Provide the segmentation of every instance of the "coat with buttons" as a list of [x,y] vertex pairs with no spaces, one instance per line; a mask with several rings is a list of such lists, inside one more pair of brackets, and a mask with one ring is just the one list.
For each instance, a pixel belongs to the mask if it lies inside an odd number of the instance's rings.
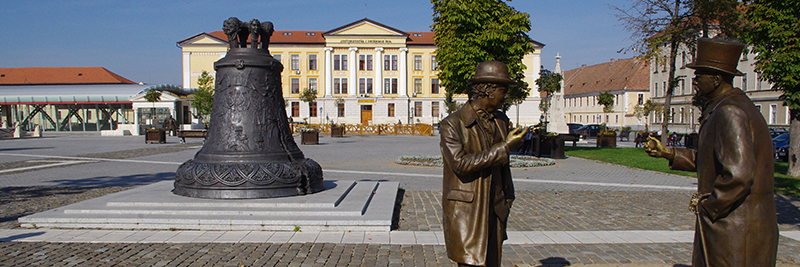
[[507,239],[505,229],[511,203],[514,198],[514,192],[509,163],[509,149],[505,143],[505,138],[508,133],[509,120],[502,112],[496,111],[494,121],[497,127],[494,136],[490,135],[478,125],[478,115],[469,102],[440,122],[440,146],[444,161],[442,198],[444,234],[448,255],[453,261],[474,265],[485,265],[490,232],[496,232],[498,229],[490,229],[490,213],[495,213],[500,222],[496,224],[501,234],[498,238],[502,240]]
[[740,89],[735,89],[711,100],[703,112],[698,139],[698,149],[675,149],[676,156],[670,164],[670,168],[678,170],[696,171],[698,179],[698,193],[711,195],[698,206],[700,214],[696,227],[693,256],[693,266],[706,266],[704,258],[703,241],[707,250],[709,266],[775,266],[778,238],[777,222],[774,198],[774,169],[771,138],[765,121],[750,99]]

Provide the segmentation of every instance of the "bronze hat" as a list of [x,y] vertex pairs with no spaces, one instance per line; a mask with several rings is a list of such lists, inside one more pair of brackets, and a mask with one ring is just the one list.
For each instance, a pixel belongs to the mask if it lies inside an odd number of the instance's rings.
[[518,84],[509,77],[508,67],[503,63],[499,61],[486,61],[478,64],[475,74],[474,78],[468,80],[469,84],[478,83],[490,83],[505,84],[509,86],[514,86]]
[[717,39],[703,38],[698,38],[697,43],[697,55],[696,53],[695,61],[686,66],[693,69],[702,69],[739,76],[745,75],[736,69],[743,49],[745,45],[741,43]]

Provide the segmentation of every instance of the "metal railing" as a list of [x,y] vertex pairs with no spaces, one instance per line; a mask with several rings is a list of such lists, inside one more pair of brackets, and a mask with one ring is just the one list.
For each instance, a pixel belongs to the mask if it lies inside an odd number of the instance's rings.
[[[434,129],[433,125],[423,124],[403,125],[397,124],[363,125],[358,124],[354,125],[344,125],[345,130],[345,134],[374,135],[434,135]],[[293,133],[300,133],[302,128],[314,128],[323,133],[330,134],[331,124],[289,124]]]

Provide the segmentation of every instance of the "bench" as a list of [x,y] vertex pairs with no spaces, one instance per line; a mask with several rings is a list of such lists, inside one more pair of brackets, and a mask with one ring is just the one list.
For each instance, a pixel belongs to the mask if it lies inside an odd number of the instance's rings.
[[185,138],[189,137],[190,138],[203,138],[203,143],[205,143],[207,135],[207,130],[203,129],[196,129],[192,130],[180,130],[178,131],[178,135],[181,139],[181,143],[185,143]]
[[630,131],[621,131],[619,135],[620,141],[623,141],[623,137],[624,138],[628,141],[630,141],[629,137],[630,133]]

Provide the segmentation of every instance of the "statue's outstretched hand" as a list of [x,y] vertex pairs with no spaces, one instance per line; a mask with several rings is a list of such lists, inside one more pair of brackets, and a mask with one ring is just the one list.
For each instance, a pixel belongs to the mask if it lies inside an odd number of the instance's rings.
[[527,132],[527,127],[517,127],[509,132],[505,140],[508,149],[515,149],[519,147],[523,142],[524,140],[524,136]]
[[649,156],[654,157],[664,158],[672,161],[675,155],[674,150],[670,148],[666,148],[658,139],[651,136],[649,136],[647,142],[644,147],[644,149],[648,154]]

